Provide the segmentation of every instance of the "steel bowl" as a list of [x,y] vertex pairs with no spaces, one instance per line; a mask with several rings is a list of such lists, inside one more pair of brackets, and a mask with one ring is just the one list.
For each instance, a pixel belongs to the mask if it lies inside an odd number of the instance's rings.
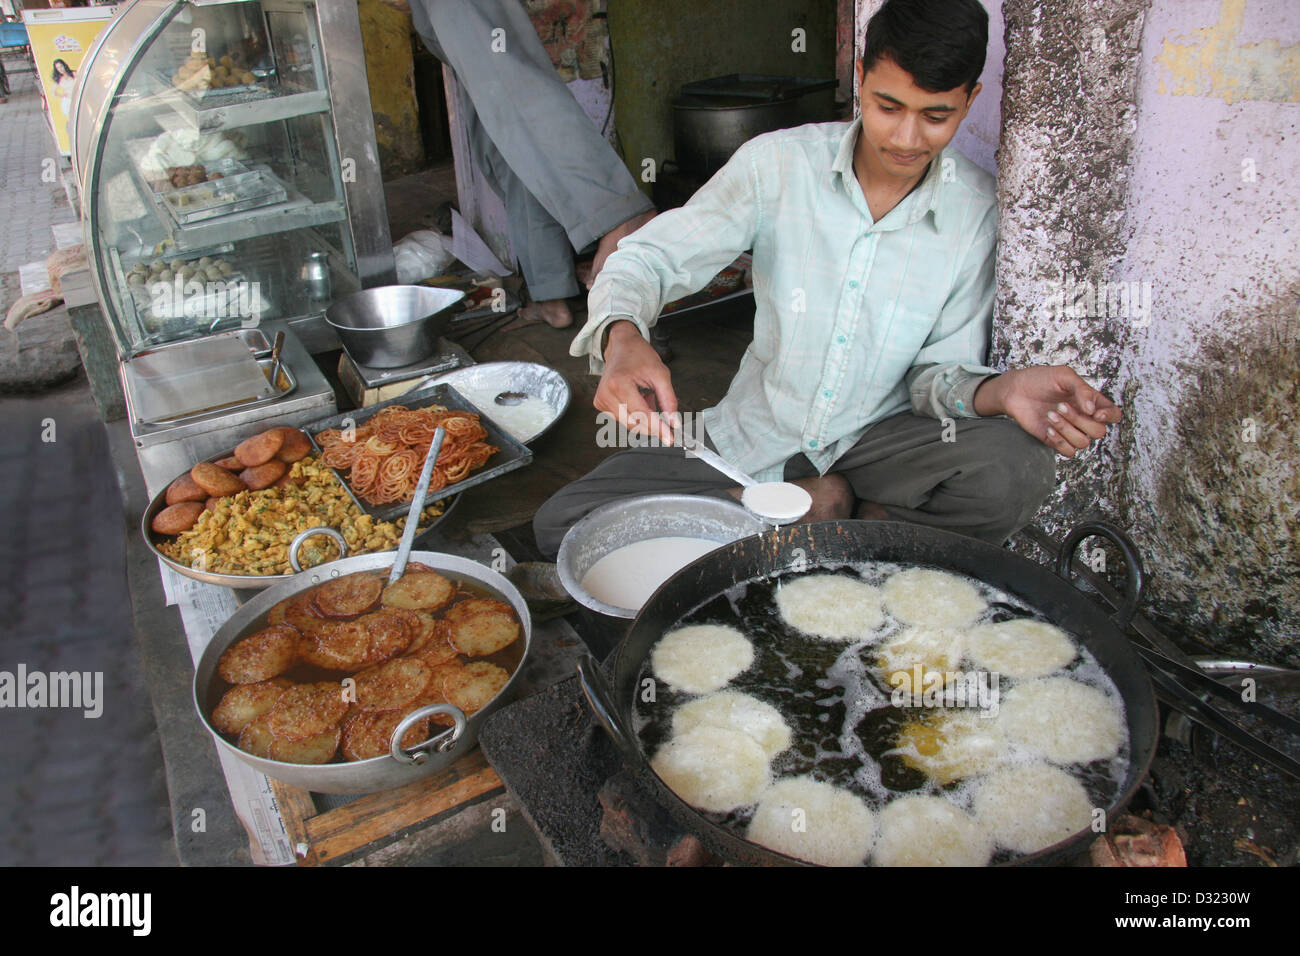
[[452,578],[474,582],[496,593],[513,607],[521,622],[523,646],[521,656],[508,682],[484,708],[467,717],[450,704],[416,709],[408,717],[443,712],[454,718],[457,724],[414,748],[402,749],[398,743],[409,725],[398,725],[391,754],[360,761],[319,765],[292,764],[258,757],[240,750],[213,727],[209,718],[225,686],[216,675],[216,666],[222,653],[241,638],[265,626],[268,613],[277,603],[335,577],[368,570],[386,570],[392,566],[394,551],[355,556],[312,568],[259,594],[244,605],[217,630],[197,664],[193,687],[193,702],[200,719],[220,749],[265,775],[310,791],[335,794],[363,794],[394,788],[430,775],[460,759],[476,745],[478,732],[485,719],[508,699],[511,688],[526,665],[531,648],[531,621],[526,603],[516,588],[502,575],[477,562],[458,556],[434,552],[412,551],[410,558]]
[[767,527],[735,500],[699,495],[669,495],[665,494],[624,499],[608,503],[593,511],[573,525],[562,539],[557,558],[557,569],[561,582],[570,595],[586,608],[610,617],[634,619],[641,610],[617,607],[598,600],[582,587],[583,578],[596,562],[614,550],[646,539],[675,536],[706,539],[717,542],[720,547],[747,536],[762,533]]
[[396,285],[370,288],[349,295],[333,303],[325,312],[326,322],[335,330],[349,355],[360,365],[378,368],[396,368],[420,362],[435,352],[438,337],[444,333],[451,320],[451,309],[466,296],[462,291],[415,285]]
[[520,361],[503,361],[484,363],[460,368],[438,376],[433,382],[451,385],[484,414],[500,424],[498,417],[502,409],[494,403],[495,396],[505,392],[514,392],[541,399],[551,408],[554,414],[549,422],[527,435],[514,435],[522,443],[527,444],[539,438],[554,427],[567,409],[571,395],[571,389],[566,379],[559,371],[539,363]]

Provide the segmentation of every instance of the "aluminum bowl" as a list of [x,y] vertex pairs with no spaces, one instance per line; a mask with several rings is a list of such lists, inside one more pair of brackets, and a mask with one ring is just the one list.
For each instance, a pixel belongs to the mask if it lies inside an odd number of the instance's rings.
[[[244,604],[214,635],[197,664],[192,695],[197,714],[219,749],[268,776],[313,792],[337,794],[361,794],[394,788],[433,774],[458,760],[476,746],[479,729],[486,718],[505,703],[531,652],[531,621],[526,603],[516,588],[505,577],[482,564],[460,556],[413,550],[409,558],[453,578],[472,581],[494,591],[513,607],[520,620],[522,633],[521,657],[508,682],[486,706],[466,718],[452,705],[437,705],[458,723],[403,755],[403,760],[389,754],[361,761],[315,765],[287,763],[254,756],[235,747],[210,724],[210,715],[220,698],[221,683],[215,673],[220,655],[239,639],[265,626],[267,614],[275,604],[335,577],[367,570],[387,570],[392,566],[394,551],[355,556],[312,568],[265,591]],[[405,730],[399,726],[398,740]]]
[[349,295],[333,303],[325,312],[326,322],[335,330],[348,353],[360,365],[376,368],[396,368],[420,362],[436,352],[437,338],[444,333],[451,320],[451,309],[464,298],[465,292],[417,285],[396,285],[370,288]]
[[567,592],[583,606],[606,616],[628,619],[635,618],[640,610],[617,607],[598,600],[582,587],[582,579],[595,563],[614,550],[646,539],[677,536],[713,540],[720,547],[752,534],[762,533],[768,527],[736,501],[701,495],[670,495],[666,494],[624,499],[606,504],[588,514],[572,526],[562,540],[557,557],[557,572]]
[[[527,435],[514,435],[522,443],[527,444],[539,438],[554,427],[566,411],[571,397],[571,389],[565,377],[558,371],[543,364],[523,361],[499,361],[466,366],[438,376],[434,381],[441,384],[449,384],[474,404],[488,417],[501,424],[499,416],[505,410],[494,404],[495,396],[503,392],[517,392],[540,399],[550,406],[554,414],[548,423]],[[481,405],[477,395],[491,396]]]

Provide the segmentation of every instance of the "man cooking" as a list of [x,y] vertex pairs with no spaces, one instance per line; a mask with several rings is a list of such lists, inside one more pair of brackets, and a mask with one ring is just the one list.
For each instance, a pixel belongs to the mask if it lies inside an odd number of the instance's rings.
[[980,90],[987,40],[987,12],[974,0],[888,0],[868,24],[857,72],[862,116],[852,123],[817,124],[770,133],[751,140],[683,207],[663,214],[620,243],[591,290],[588,321],[572,344],[571,355],[590,355],[593,372],[602,372],[594,407],[629,423],[654,422],[656,445],[621,451],[544,503],[533,524],[540,549],[554,555],[567,528],[589,511],[618,498],[663,492],[739,496],[735,483],[672,444],[678,408],[669,372],[647,340],[662,305],[697,290],[743,251],[754,250],[755,335],[723,400],[702,414],[704,442],[758,481],[793,481],[813,495],[806,521],[854,517],[911,521],[1000,543],[1030,520],[1054,484],[1054,452],[1071,458],[1121,419],[1121,410],[1068,367],[1031,367],[999,373],[983,365],[992,319],[997,208],[993,178],[948,146]]

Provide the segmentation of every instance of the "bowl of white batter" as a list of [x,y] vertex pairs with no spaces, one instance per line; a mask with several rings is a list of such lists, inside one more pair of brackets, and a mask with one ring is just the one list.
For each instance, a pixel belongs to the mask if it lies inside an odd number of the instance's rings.
[[563,538],[557,557],[557,572],[567,592],[584,607],[611,617],[632,619],[658,587],[691,562],[717,548],[751,534],[762,533],[767,527],[735,500],[706,496],[678,495],[652,495],[614,501],[595,510],[576,523]]
[[[439,376],[433,382],[450,385],[504,430],[526,445],[538,439],[555,425],[567,409],[572,391],[562,373],[539,363],[520,361],[499,361],[466,366]],[[504,393],[516,395],[513,404],[496,403],[496,397]]]

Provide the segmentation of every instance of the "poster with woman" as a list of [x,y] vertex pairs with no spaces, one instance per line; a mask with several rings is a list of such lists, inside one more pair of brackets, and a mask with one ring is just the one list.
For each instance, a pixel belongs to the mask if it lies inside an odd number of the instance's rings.
[[76,84],[76,76],[86,53],[105,24],[116,12],[117,7],[100,7],[24,10],[23,17],[44,96],[47,116],[60,154],[70,156],[68,125],[71,116],[72,95]]

